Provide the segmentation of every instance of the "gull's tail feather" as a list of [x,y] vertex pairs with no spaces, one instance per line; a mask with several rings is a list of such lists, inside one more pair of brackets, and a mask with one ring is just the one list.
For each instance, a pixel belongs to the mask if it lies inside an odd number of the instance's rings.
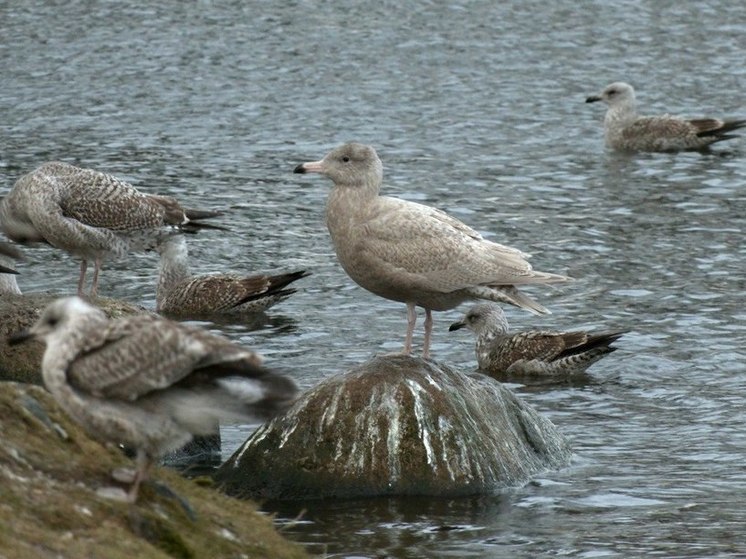
[[467,290],[470,295],[475,298],[510,304],[538,315],[547,314],[552,314],[550,311],[523,293],[513,286],[497,286],[493,287],[487,286],[478,286]]

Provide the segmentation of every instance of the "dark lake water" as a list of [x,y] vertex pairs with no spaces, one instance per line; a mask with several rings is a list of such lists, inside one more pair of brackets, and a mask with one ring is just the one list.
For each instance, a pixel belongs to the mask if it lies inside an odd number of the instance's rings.
[[[385,193],[441,207],[498,241],[531,252],[536,269],[573,275],[575,284],[529,292],[555,313],[545,319],[507,309],[513,328],[628,328],[618,351],[594,366],[586,382],[513,388],[545,414],[570,438],[575,453],[573,466],[497,496],[455,500],[395,499],[281,505],[278,522],[307,513],[284,533],[331,557],[720,557],[746,554],[746,249],[746,138],[722,144],[718,154],[617,156],[602,147],[602,108],[583,101],[613,80],[633,83],[643,112],[746,117],[746,11],[740,1],[517,2],[504,5],[491,2],[219,2],[159,2],[17,2],[0,4],[0,195],[41,162],[58,159],[111,172],[147,191],[177,195],[185,204],[228,209],[231,232],[190,238],[195,272],[310,269],[297,294],[256,325],[210,326],[262,352],[268,364],[293,376],[304,387],[403,344],[405,305],[380,299],[356,287],[337,264],[322,217],[329,184],[323,178],[292,175],[293,168],[350,139],[375,145],[385,165]],[[158,262],[151,254],[109,264],[101,276],[100,292],[153,307]],[[73,292],[79,263],[58,251],[33,248],[21,268],[23,289]],[[434,358],[467,370],[476,366],[471,337],[446,332],[464,308],[435,315]],[[226,456],[248,437],[250,425],[223,431]]]

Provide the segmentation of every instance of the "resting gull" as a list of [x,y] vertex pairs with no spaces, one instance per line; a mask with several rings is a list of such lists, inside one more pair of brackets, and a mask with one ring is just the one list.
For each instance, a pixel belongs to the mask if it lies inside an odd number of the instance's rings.
[[261,312],[294,293],[296,289],[285,289],[289,284],[310,274],[304,271],[273,275],[258,275],[242,276],[230,274],[191,276],[189,271],[187,242],[183,236],[179,235],[169,238],[157,247],[161,259],[159,279],[156,292],[156,311],[170,316],[187,317],[202,317],[214,315],[242,315]]
[[502,309],[497,305],[490,303],[479,303],[468,310],[461,321],[452,324],[448,330],[453,331],[466,327],[476,335],[476,352],[479,369],[494,376],[507,375],[568,375],[582,372],[605,355],[617,349],[609,346],[626,332],[616,331],[591,333],[582,331],[566,332],[538,331],[525,331],[509,334],[508,322]]
[[604,101],[608,106],[604,121],[605,141],[607,146],[615,150],[631,152],[642,151],[648,152],[699,151],[705,150],[713,143],[737,137],[729,132],[746,126],[746,120],[733,120],[727,121],[714,118],[690,119],[667,115],[657,116],[639,116],[636,111],[635,94],[633,87],[625,82],[616,82],[608,85],[600,94],[587,97],[586,102]]
[[62,162],[48,162],[20,178],[9,193],[0,203],[0,227],[10,239],[20,243],[44,242],[82,258],[77,293],[82,296],[88,260],[93,260],[95,264],[90,295],[96,296],[98,277],[103,259],[110,257],[123,257],[127,252],[153,248],[167,236],[180,232],[191,232],[200,228],[217,228],[200,220],[219,215],[220,212],[184,209],[174,198],[141,193],[131,185],[110,175],[90,169],[79,168]]
[[527,255],[518,250],[483,239],[479,233],[442,211],[420,204],[390,197],[379,196],[383,170],[381,161],[372,147],[356,143],[348,143],[332,151],[319,161],[300,164],[295,169],[296,173],[321,173],[335,182],[326,207],[326,222],[340,263],[349,276],[362,287],[381,297],[406,303],[408,320],[404,353],[411,354],[412,338],[416,320],[416,306],[424,307],[426,313],[423,356],[428,358],[432,324],[432,311],[450,310],[466,300],[485,299],[512,304],[537,314],[550,312],[518,290],[516,285],[556,283],[569,280],[564,276],[534,271],[526,260]]
[[265,370],[257,354],[201,329],[147,314],[109,320],[101,310],[75,296],[56,300],[45,309],[37,322],[28,330],[10,338],[10,343],[18,343],[30,338],[44,339],[47,345],[42,364],[42,374],[45,385],[62,408],[94,436],[104,441],[122,443],[136,449],[137,468],[126,500],[135,502],[141,481],[146,477],[150,465],[165,453],[181,447],[195,435],[212,433],[216,421],[243,421],[252,417],[268,417],[284,409],[292,403],[297,393],[296,385],[289,379]]
[[18,272],[13,267],[13,261],[21,259],[22,255],[18,249],[9,243],[5,242],[0,242],[0,295],[7,294],[22,295],[21,291],[17,283],[15,276]]

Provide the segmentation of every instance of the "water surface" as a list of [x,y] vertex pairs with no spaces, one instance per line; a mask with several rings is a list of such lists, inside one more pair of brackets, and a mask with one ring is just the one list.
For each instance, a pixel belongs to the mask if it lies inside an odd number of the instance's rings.
[[[176,195],[187,204],[228,209],[231,234],[208,233],[189,240],[195,272],[309,269],[296,295],[256,324],[211,327],[262,351],[268,364],[293,376],[304,388],[380,353],[400,349],[406,325],[404,305],[380,299],[353,285],[336,262],[322,217],[329,184],[321,177],[292,175],[296,163],[316,159],[344,140],[373,143],[384,161],[386,193],[440,207],[496,240],[532,253],[535,268],[577,277],[572,285],[529,291],[555,314],[541,319],[509,308],[514,328],[628,328],[617,352],[596,365],[584,383],[512,387],[550,417],[571,440],[576,455],[571,468],[545,474],[525,487],[494,496],[460,500],[392,499],[275,505],[281,523],[306,509],[303,519],[285,528],[287,535],[333,557],[622,557],[659,556],[695,557],[745,554],[746,422],[745,225],[746,140],[727,142],[714,154],[617,156],[602,146],[602,107],[584,104],[584,98],[619,78],[634,84],[643,111],[746,117],[744,54],[746,14],[739,2],[554,2],[524,1],[506,7],[489,2],[167,2],[23,2],[0,6],[0,135],[0,194],[40,162],[57,159],[113,172],[146,191]],[[153,308],[157,262],[153,254],[106,265],[99,291]],[[59,251],[30,249],[19,280],[25,290],[74,291],[79,264]],[[446,330],[464,308],[436,315],[434,357],[467,370],[475,366],[472,339]],[[250,425],[223,430],[227,455],[246,439]]]

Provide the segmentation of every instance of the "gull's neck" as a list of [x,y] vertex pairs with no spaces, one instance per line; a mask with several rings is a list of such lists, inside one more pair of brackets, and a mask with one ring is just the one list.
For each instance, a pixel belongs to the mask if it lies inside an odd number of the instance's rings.
[[626,123],[638,117],[637,113],[635,99],[633,98],[620,100],[609,106],[605,116],[604,122],[606,127],[614,126],[619,123]]
[[157,306],[160,306],[161,301],[170,293],[174,286],[190,277],[190,273],[188,263],[188,252],[186,241],[182,235],[176,235],[169,238],[161,244],[159,248],[160,256],[160,269],[159,278],[156,291],[156,298]]
[[333,237],[338,232],[343,235],[352,227],[367,215],[371,206],[378,197],[380,188],[380,178],[365,183],[353,185],[334,185],[329,195],[326,210],[326,219],[328,227]]
[[60,328],[46,336],[46,348],[42,362],[42,376],[46,387],[53,395],[68,394],[74,391],[69,384],[67,374],[71,364],[87,344],[86,338],[94,331],[100,331],[108,321],[106,315],[98,309],[93,309],[89,312],[81,313],[67,319],[68,323],[64,328]]
[[508,325],[507,320],[504,315],[490,317],[491,319],[480,325],[479,331],[475,332],[477,337],[476,346],[477,358],[481,361],[481,355],[489,355],[491,349],[494,344],[495,340],[508,334]]

